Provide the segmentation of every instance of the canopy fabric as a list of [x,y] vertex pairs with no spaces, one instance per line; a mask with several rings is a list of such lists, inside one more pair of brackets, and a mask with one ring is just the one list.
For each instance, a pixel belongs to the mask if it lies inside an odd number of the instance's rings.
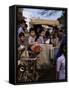
[[57,20],[48,20],[44,19],[46,20],[42,19],[31,19],[30,24],[36,25],[37,24],[47,25],[58,26],[59,25],[59,21]]

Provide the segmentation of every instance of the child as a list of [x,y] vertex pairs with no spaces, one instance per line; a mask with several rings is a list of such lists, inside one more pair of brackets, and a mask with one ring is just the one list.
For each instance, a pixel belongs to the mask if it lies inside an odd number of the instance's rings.
[[27,29],[26,22],[25,20],[22,20],[18,23],[20,24],[18,30],[18,35],[22,32],[23,34],[25,30],[25,26]]
[[40,44],[41,48],[41,52],[39,54],[39,59],[40,57],[39,63],[42,64],[48,64],[49,62],[48,56],[48,52],[46,48],[45,41],[46,43],[45,31],[43,30],[42,29],[39,33],[39,39],[38,37],[37,42]]
[[37,53],[40,52],[41,48],[38,42],[36,42],[36,34],[34,28],[31,28],[30,30],[29,43],[29,50],[35,52],[33,53]]
[[51,40],[50,36],[51,38],[51,33],[49,31],[49,29],[47,30],[45,35],[46,39],[45,43],[48,44],[50,43],[50,38]]
[[54,46],[56,47],[59,43],[59,39],[57,33],[54,33],[53,35],[53,39],[52,37],[51,42],[53,45]]
[[18,42],[19,48],[18,46],[18,51],[24,50],[25,48],[24,44],[25,38],[25,36],[23,32],[21,32],[18,37]]
[[39,33],[39,39],[38,37],[37,42],[41,44],[45,44],[45,31],[43,30],[42,29]]
[[31,46],[35,44],[36,35],[35,32],[34,28],[31,28],[30,31],[29,42],[30,47]]

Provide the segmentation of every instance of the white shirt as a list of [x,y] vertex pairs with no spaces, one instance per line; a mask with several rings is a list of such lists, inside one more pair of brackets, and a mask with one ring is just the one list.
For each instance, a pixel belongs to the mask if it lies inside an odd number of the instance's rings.
[[50,39],[49,39],[44,43],[49,44],[50,43]]
[[36,35],[35,37],[29,36],[29,45],[33,45],[35,41]]
[[65,79],[65,56],[62,54],[59,58],[58,56],[57,63],[57,72],[59,72],[59,80],[61,80]]
[[44,44],[44,40],[42,36],[40,36],[37,41],[38,43],[43,44]]

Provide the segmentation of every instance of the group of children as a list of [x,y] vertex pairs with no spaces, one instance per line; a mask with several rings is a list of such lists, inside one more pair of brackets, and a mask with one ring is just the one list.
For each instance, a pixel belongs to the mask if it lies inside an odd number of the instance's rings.
[[[48,30],[46,31],[43,29],[40,30],[38,34],[38,36],[35,31],[36,31],[35,28],[30,28],[29,33],[29,37],[27,37],[28,39],[27,43],[28,41],[28,46],[26,47],[29,47],[30,51],[33,45],[45,44],[49,43],[47,44],[51,44],[55,47],[59,46],[61,43],[63,39],[64,35],[64,34],[62,30],[58,31],[58,29],[56,33],[56,30],[52,30],[54,31],[50,33]],[[25,36],[24,31],[21,30],[20,32],[20,29],[18,29],[18,33],[19,31],[18,36],[18,45],[21,46],[17,49],[20,50],[20,47],[23,49],[25,45],[24,44],[25,40]]]
[[[25,40],[26,37],[25,36],[24,32],[20,32],[18,35],[18,52],[22,52],[19,54],[22,55],[20,54],[24,52],[26,47],[28,47],[27,50],[32,52],[33,55],[33,52],[37,54],[38,52],[39,54],[42,49],[40,45],[41,44],[48,44],[46,43],[51,44],[55,47],[59,45],[61,45],[62,41],[63,41],[64,33],[62,30],[58,31],[58,33],[55,31],[50,34],[49,32],[44,30],[45,29],[40,30],[38,36],[36,33],[34,28],[30,28],[29,32],[29,36],[27,37],[28,39],[28,41]],[[63,52],[62,54],[59,59],[59,56],[57,59],[57,72],[61,71],[59,70],[60,66],[58,65],[62,64],[59,62],[62,62],[64,66],[65,62],[65,57],[63,56]],[[29,42],[28,43],[28,46],[25,46],[25,42]],[[61,76],[60,80],[61,78],[64,79],[65,77],[64,75],[64,78],[62,74],[62,76],[60,75]],[[63,70],[64,74],[65,72],[64,73],[65,67]],[[60,50],[60,47],[59,48]]]
[[[19,33],[18,38],[18,44],[19,48],[18,46],[18,51],[22,51],[26,49],[24,48],[27,47],[28,50],[36,53],[40,52],[41,46],[40,48],[40,44],[44,44],[45,42],[45,31],[43,30],[39,33],[40,34],[38,39],[37,37],[34,29],[34,28],[31,28],[29,32],[29,37],[27,37],[28,39],[28,41],[25,41],[25,34],[22,32]],[[25,47],[25,42],[28,42],[28,46],[26,46]]]

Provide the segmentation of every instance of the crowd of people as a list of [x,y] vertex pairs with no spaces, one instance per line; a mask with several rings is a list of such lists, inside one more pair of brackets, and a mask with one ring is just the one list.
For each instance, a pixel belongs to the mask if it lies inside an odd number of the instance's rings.
[[[56,71],[57,75],[56,73],[57,79],[61,80],[64,79],[65,79],[65,66],[66,54],[66,50],[67,40],[66,36],[65,29],[64,27],[60,27],[60,28],[56,26],[54,27],[51,28],[53,29],[47,29],[49,28],[45,29],[41,24],[40,27],[38,27],[38,29],[35,29],[35,26],[31,27],[30,28],[28,31],[29,31],[28,34],[27,38],[25,35],[25,30],[27,31],[27,25],[25,21],[23,19],[19,24],[17,31],[18,32],[17,36],[18,44],[18,54],[19,52],[18,57],[19,60],[21,56],[26,57],[34,57],[38,55],[42,50],[42,49],[41,45],[44,44],[50,44],[54,47],[56,47],[54,50],[55,54],[56,66]],[[27,41],[27,45],[26,43]],[[39,31],[38,30],[39,28]],[[26,38],[28,39],[25,39]]]

